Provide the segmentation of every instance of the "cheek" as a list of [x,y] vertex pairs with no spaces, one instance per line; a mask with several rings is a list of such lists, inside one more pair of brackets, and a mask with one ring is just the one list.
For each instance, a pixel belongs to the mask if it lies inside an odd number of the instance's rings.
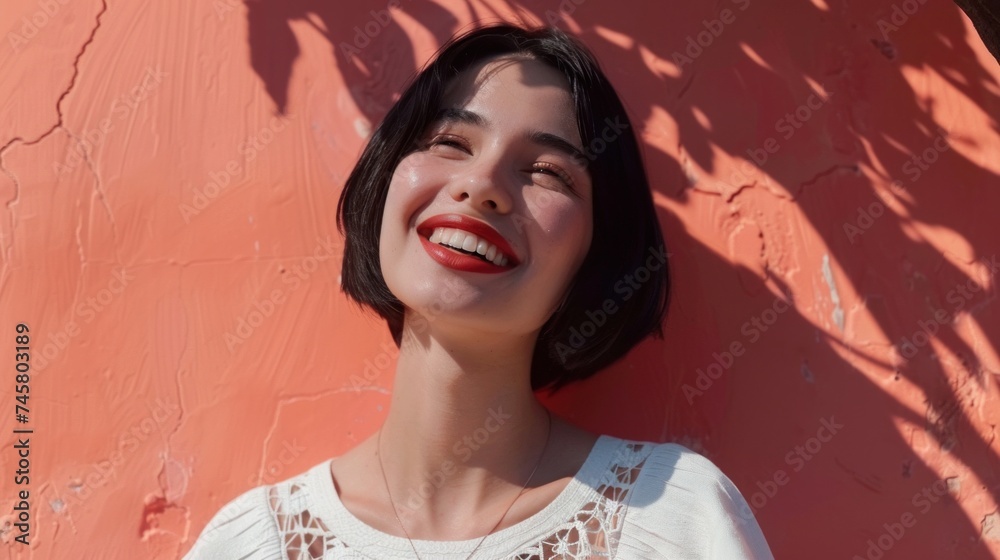
[[[416,153],[403,158],[397,166],[390,181],[383,217],[383,224],[387,220],[398,221],[411,219],[421,207],[429,204],[439,190],[443,180],[442,173],[429,161],[426,155]],[[414,224],[402,223],[409,226]]]
[[526,205],[533,222],[549,249],[557,249],[554,245],[564,245],[558,249],[576,264],[581,263],[589,248],[592,234],[591,204],[565,194],[548,190],[542,190],[525,198]]
[[405,232],[407,217],[413,214],[407,210],[412,205],[414,198],[415,179],[411,164],[404,158],[397,166],[390,181],[383,210],[380,234],[379,251],[384,272],[386,262],[393,262],[395,257],[401,249],[402,236]]
[[448,177],[443,166],[425,154],[413,153],[400,160],[390,180],[382,216],[379,245],[379,255],[384,276],[387,271],[386,266],[395,271],[400,268],[395,264],[407,253],[406,236],[417,226],[414,222],[422,209],[433,203],[436,197],[441,196]]

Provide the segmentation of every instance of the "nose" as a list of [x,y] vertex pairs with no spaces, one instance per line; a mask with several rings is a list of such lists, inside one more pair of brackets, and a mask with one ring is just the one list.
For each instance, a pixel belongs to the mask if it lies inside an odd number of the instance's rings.
[[471,164],[453,179],[449,190],[453,199],[457,201],[467,201],[476,209],[484,212],[491,211],[502,214],[510,212],[513,206],[511,191],[513,181],[511,175],[505,172],[501,161],[483,159]]

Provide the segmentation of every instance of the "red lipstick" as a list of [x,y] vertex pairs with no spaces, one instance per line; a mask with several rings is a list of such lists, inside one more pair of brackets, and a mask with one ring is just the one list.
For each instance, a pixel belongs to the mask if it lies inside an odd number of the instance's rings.
[[[485,223],[461,214],[444,214],[434,216],[426,220],[416,228],[423,246],[430,256],[442,265],[454,269],[472,272],[491,273],[505,272],[518,265],[520,261],[506,240],[494,229]],[[429,238],[436,228],[451,228],[468,232],[496,246],[499,251],[507,257],[508,262],[503,267],[482,259],[439,244],[430,242]]]

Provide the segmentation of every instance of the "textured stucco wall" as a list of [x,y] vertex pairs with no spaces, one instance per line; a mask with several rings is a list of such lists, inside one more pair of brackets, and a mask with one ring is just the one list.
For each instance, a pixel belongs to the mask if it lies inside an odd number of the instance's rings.
[[[394,349],[383,326],[350,306],[337,290],[342,243],[333,224],[337,196],[367,134],[408,78],[446,38],[473,21],[517,18],[555,22],[592,46],[624,98],[643,144],[674,272],[674,299],[664,341],[650,340],[601,376],[548,400],[553,409],[592,430],[654,441],[675,439],[715,460],[750,500],[777,558],[987,558],[1000,556],[1000,479],[997,260],[1000,256],[1000,71],[957,6],[940,0],[647,2],[594,0],[465,2],[413,0],[348,2],[256,1],[3,0],[0,8],[0,241],[0,371],[0,503],[2,554],[10,558],[178,558],[220,506],[250,487],[286,478],[349,448],[376,429],[392,392]],[[16,450],[14,411],[15,324],[31,327],[31,547],[14,543]]]

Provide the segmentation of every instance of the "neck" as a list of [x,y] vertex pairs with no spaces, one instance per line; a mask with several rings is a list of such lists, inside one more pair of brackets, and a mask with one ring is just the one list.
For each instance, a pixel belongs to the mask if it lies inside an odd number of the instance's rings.
[[423,527],[425,532],[470,530],[468,520],[495,511],[498,518],[528,479],[541,456],[550,436],[547,411],[536,399],[530,385],[530,364],[537,332],[529,337],[503,337],[492,333],[470,337],[467,331],[457,335],[438,324],[421,334],[404,327],[390,411],[381,430],[381,451],[386,477],[396,508],[408,530]]

